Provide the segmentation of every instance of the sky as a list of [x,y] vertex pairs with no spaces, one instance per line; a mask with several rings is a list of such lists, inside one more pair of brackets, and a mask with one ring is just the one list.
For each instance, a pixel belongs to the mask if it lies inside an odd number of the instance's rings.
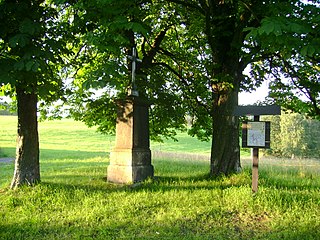
[[238,97],[239,105],[251,105],[257,102],[258,101],[264,101],[268,94],[268,81],[266,81],[262,83],[262,84],[256,91],[249,93],[247,92],[243,92],[239,93],[239,99]]

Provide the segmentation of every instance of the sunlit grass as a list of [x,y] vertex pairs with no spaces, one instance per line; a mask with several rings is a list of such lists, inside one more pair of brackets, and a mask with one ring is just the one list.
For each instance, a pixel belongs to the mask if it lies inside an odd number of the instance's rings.
[[[173,176],[160,169],[162,162],[155,165],[157,178],[146,181],[139,185],[129,186],[106,183],[103,178],[105,167],[100,166],[90,167],[81,166],[73,171],[67,170],[68,176],[57,174],[51,179],[48,175],[39,186],[32,188],[25,188],[15,191],[2,190],[0,194],[0,204],[1,208],[0,219],[0,237],[12,239],[20,238],[27,239],[43,238],[48,239],[69,238],[74,239],[85,238],[110,239],[114,238],[145,239],[241,239],[316,239],[320,232],[319,227],[320,200],[319,189],[320,183],[318,179],[311,185],[308,179],[300,178],[300,185],[294,188],[286,183],[276,185],[272,185],[273,177],[269,176],[265,179],[266,172],[262,171],[262,182],[258,194],[252,196],[250,185],[250,171],[246,170],[240,174],[218,179],[211,179],[206,176],[204,166],[194,166],[199,173],[188,178],[189,169],[176,162],[170,163],[174,169],[180,169],[180,173]],[[295,177],[282,172],[288,179]],[[277,173],[282,173],[280,168]]]
[[[155,178],[136,185],[118,185],[106,182],[106,172],[109,161],[108,149],[113,143],[113,138],[95,133],[95,129],[88,129],[83,125],[66,119],[61,122],[40,122],[41,159],[41,184],[31,188],[22,188],[14,191],[8,189],[13,172],[13,163],[0,163],[0,239],[202,239],[317,239],[320,235],[320,165],[317,159],[310,162],[262,158],[260,162],[259,179],[259,190],[257,194],[251,194],[251,161],[247,157],[243,162],[244,170],[239,174],[213,179],[208,176],[209,162],[204,159],[195,160],[190,158],[154,158]],[[0,117],[1,129],[0,148],[10,157],[15,152],[15,124]],[[181,152],[188,153],[199,147],[192,146],[194,140],[189,140],[180,146],[176,143]],[[205,150],[199,150],[197,154],[205,154]]]

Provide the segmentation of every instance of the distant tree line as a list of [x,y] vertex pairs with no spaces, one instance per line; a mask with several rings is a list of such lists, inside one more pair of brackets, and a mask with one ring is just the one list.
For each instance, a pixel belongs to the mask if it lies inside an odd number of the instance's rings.
[[17,114],[18,113],[13,113],[7,110],[0,110],[0,115],[2,115],[3,117],[3,115],[7,116],[8,115],[12,115],[16,116]]
[[16,116],[17,114],[16,109],[13,108],[15,107],[5,102],[0,102],[0,115],[12,115]]
[[316,120],[309,118],[302,114],[289,112],[284,112],[279,116],[272,116],[264,117],[263,121],[264,120],[271,121],[271,149],[266,150],[266,153],[278,156],[287,157],[297,158],[304,157],[320,157],[320,122]]

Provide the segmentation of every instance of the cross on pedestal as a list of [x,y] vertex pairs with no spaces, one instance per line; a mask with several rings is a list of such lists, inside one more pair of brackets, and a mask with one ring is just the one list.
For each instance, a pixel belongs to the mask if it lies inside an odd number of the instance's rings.
[[150,105],[147,101],[140,98],[137,89],[135,81],[136,67],[136,62],[142,62],[137,57],[136,49],[133,47],[132,54],[129,58],[132,62],[132,79],[131,88],[128,92],[128,96],[124,99],[116,101],[117,105],[116,136],[115,146],[110,155],[110,164],[107,171],[107,180],[110,182],[125,184],[139,182],[154,176],[154,169],[151,163],[151,154],[149,136],[149,116],[148,109]]
[[128,95],[131,96],[139,96],[139,95],[135,81],[136,73],[136,62],[142,62],[137,56],[136,52],[136,48],[134,47],[133,46],[132,52],[132,56],[129,56],[129,58],[132,62],[132,76],[131,87],[128,92]]

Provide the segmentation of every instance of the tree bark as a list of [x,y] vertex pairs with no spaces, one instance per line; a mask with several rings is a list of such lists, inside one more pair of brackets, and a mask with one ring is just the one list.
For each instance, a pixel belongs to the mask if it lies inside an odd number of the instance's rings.
[[211,146],[210,173],[211,176],[226,175],[232,173],[241,171],[240,158],[239,135],[239,122],[238,117],[233,116],[233,110],[237,103],[237,90],[229,94],[225,94],[219,97],[220,99],[219,103],[214,104],[213,119],[212,148]]
[[17,95],[18,117],[18,127],[16,153],[15,166],[14,175],[11,184],[11,189],[18,187],[22,185],[34,185],[40,181],[39,147],[38,131],[37,112],[37,94],[33,91],[30,93],[23,89],[17,87],[16,91]]
[[[233,115],[234,109],[238,104],[238,96],[243,69],[240,65],[238,54],[231,54],[233,53],[230,42],[230,45],[225,47],[227,50],[228,46],[230,50],[226,56],[220,59],[221,68],[216,71],[215,75],[222,76],[219,82],[213,84],[212,90],[213,100],[212,116],[213,124],[211,155],[211,163],[210,172],[211,176],[215,176],[223,174],[226,175],[241,171],[240,157],[239,134],[239,118]],[[226,45],[229,42],[224,41]]]
[[235,1],[228,2],[222,1],[210,1],[208,5],[203,5],[206,10],[206,33],[210,47],[211,47],[214,66],[212,73],[213,78],[212,83],[212,97],[213,105],[211,114],[213,119],[212,134],[211,161],[210,174],[213,176],[224,174],[225,175],[235,172],[241,171],[240,158],[239,133],[239,119],[233,115],[234,108],[238,105],[238,94],[242,77],[243,65],[240,60],[241,50],[244,39],[243,29],[246,25],[242,23],[241,18],[238,18],[239,2]]

